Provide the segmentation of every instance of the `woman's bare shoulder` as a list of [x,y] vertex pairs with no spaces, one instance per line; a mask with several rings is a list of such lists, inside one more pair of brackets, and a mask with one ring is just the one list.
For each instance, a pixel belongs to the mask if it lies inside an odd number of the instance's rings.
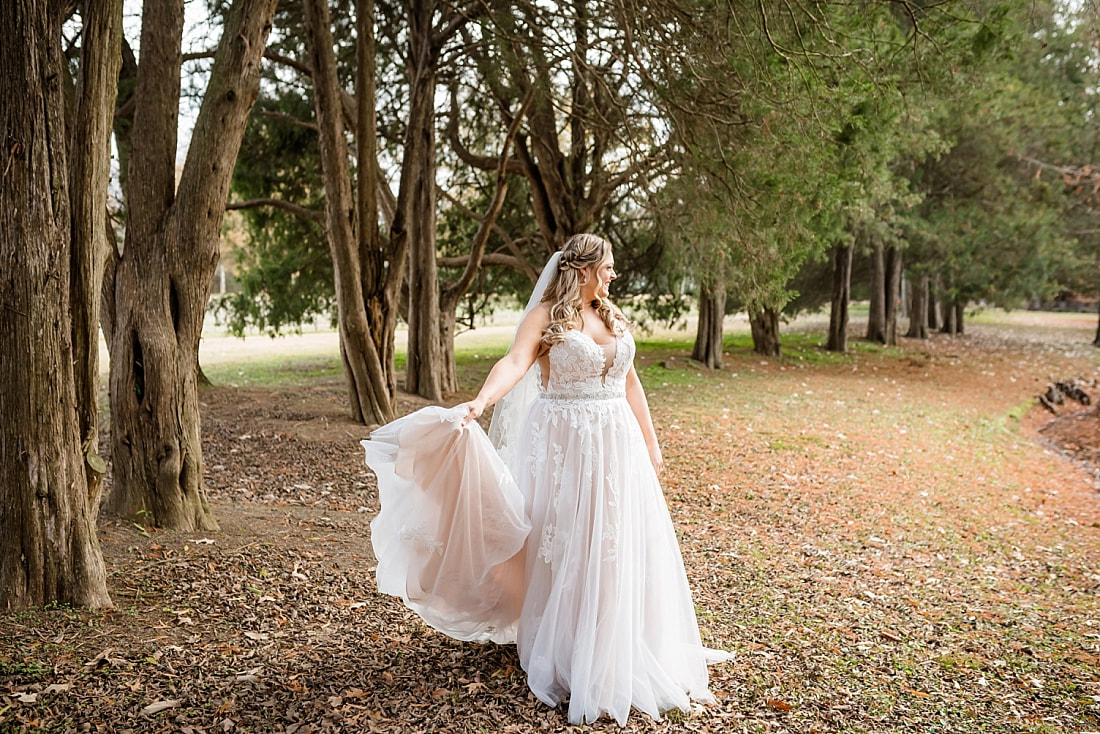
[[544,304],[538,304],[528,312],[524,316],[519,326],[518,331],[533,331],[540,335],[550,322],[550,315],[549,308]]
[[544,324],[544,325],[549,323],[551,318],[549,303],[543,302],[538,304],[529,312],[525,318],[530,318]]

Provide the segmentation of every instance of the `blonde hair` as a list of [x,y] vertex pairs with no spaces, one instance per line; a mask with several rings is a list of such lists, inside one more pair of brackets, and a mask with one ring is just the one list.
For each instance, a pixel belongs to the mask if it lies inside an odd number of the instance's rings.
[[[542,343],[547,347],[564,340],[566,331],[579,328],[582,323],[582,310],[584,306],[581,296],[580,272],[586,268],[599,266],[610,256],[611,244],[602,238],[591,234],[578,234],[569,238],[563,246],[557,272],[553,276],[542,299],[543,303],[549,304],[550,322],[543,332]],[[613,306],[608,299],[597,296],[594,302],[598,316],[613,333],[619,333],[626,325],[626,321],[619,310]]]

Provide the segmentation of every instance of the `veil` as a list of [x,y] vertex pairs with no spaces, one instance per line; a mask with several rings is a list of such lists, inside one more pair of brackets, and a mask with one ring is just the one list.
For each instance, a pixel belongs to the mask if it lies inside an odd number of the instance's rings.
[[[511,468],[515,466],[514,461],[515,447],[513,443],[518,436],[524,419],[531,404],[537,396],[539,387],[536,372],[536,366],[532,365],[518,383],[504,396],[495,405],[488,436],[507,466]],[[553,254],[544,266],[520,320],[520,324],[531,310],[540,304],[552,278],[557,271],[561,255],[559,250]],[[514,337],[510,349],[515,341]]]

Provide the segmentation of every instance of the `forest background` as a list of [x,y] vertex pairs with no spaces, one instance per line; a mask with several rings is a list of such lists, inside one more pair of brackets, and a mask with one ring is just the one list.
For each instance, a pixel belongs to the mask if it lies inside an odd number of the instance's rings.
[[[395,417],[401,394],[438,402],[460,394],[454,335],[486,312],[522,302],[545,258],[575,232],[596,231],[613,242],[620,272],[615,297],[642,326],[691,319],[697,326],[690,357],[707,370],[721,370],[728,350],[727,314],[746,313],[754,352],[772,359],[781,354],[783,319],[827,306],[826,352],[847,353],[852,299],[867,300],[866,340],[894,346],[904,310],[911,339],[962,332],[973,307],[1097,307],[1100,286],[1097,170],[1100,16],[1092,2],[826,2],[733,4],[702,1],[529,3],[232,0],[204,5],[210,43],[184,52],[185,2],[151,0],[126,24],[121,1],[14,0],[0,9],[0,119],[5,135],[0,193],[0,473],[4,478],[0,532],[0,593],[9,609],[60,603],[98,608],[112,604],[96,526],[100,509],[150,528],[208,532],[219,527],[204,485],[199,346],[211,310],[240,333],[292,331],[320,317],[337,328],[350,419],[367,427]],[[231,209],[244,236],[235,254],[241,291],[211,304],[211,290]],[[101,332],[111,355],[102,414],[97,346]],[[186,151],[180,149],[179,120],[186,98],[197,112]],[[409,340],[403,355],[394,347],[399,321]]]

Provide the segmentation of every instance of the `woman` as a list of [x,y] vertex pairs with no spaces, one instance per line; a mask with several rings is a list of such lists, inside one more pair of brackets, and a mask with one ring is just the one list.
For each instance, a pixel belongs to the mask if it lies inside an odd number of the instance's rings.
[[[632,706],[655,717],[672,707],[689,711],[689,700],[711,701],[705,664],[729,658],[702,646],[681,556],[658,479],[664,464],[642,386],[632,365],[635,347],[624,317],[608,300],[610,283],[616,278],[610,244],[595,235],[576,235],[549,261],[509,351],[492,369],[476,398],[448,412],[439,409],[402,419],[371,436],[367,463],[378,472],[383,510],[372,524],[381,589],[401,596],[432,625],[460,639],[514,640],[532,692],[551,707],[568,697],[570,722],[594,721],[606,713],[624,725]],[[483,439],[474,419],[505,395],[491,429],[506,462]],[[529,404],[522,383],[533,379],[536,388]]]

